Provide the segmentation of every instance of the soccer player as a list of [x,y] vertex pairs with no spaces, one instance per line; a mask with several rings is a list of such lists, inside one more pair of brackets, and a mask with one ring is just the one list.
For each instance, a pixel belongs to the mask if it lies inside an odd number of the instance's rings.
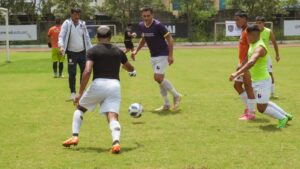
[[[118,120],[120,103],[121,100],[119,76],[120,66],[121,62],[129,73],[130,76],[135,76],[136,72],[133,67],[128,61],[124,52],[110,43],[111,37],[111,31],[109,27],[105,26],[100,26],[97,31],[98,44],[87,51],[87,60],[85,69],[83,74],[79,92],[76,96],[74,103],[77,105],[77,109],[74,113],[72,127],[73,136],[65,141],[63,142],[63,146],[68,147],[77,145],[79,141],[79,132],[83,119],[84,112],[93,110],[97,104],[100,104],[100,112],[106,116],[108,121],[112,136],[113,145],[112,148],[112,153],[119,153],[120,149],[120,137],[121,127]],[[92,72],[93,72],[93,81],[88,89],[84,92]]]
[[[50,28],[48,32],[48,47],[51,48],[52,48],[52,60],[53,64],[52,65],[54,74],[54,78],[60,78],[64,76],[62,74],[63,70],[63,64],[65,57],[62,55],[61,54],[58,47],[58,37],[61,30],[61,24],[62,20],[61,17],[56,17],[55,21],[55,25]],[[57,65],[59,65],[59,72],[57,72]]]
[[246,72],[250,70],[252,81],[252,85],[254,90],[257,103],[257,107],[258,111],[279,120],[279,124],[278,124],[277,128],[284,128],[289,120],[292,120],[293,116],[287,113],[281,108],[277,105],[269,100],[270,98],[270,90],[272,83],[271,78],[267,70],[268,50],[265,44],[260,38],[260,28],[256,25],[250,25],[247,29],[247,34],[250,44],[248,52],[248,59],[247,63],[242,66],[239,70],[230,75],[230,79],[231,81],[240,76]]
[[[257,16],[256,19],[256,23],[259,27],[261,31],[260,35],[262,40],[263,40],[268,50],[270,51],[269,45],[270,39],[272,43],[273,44],[276,55],[276,57],[275,58],[278,63],[280,61],[280,57],[279,52],[278,45],[276,41],[276,38],[272,30],[268,28],[265,27],[265,17],[261,16]],[[272,80],[271,94],[271,98],[277,98],[275,95],[275,84],[274,77],[272,71],[272,59],[269,53],[268,58],[268,63],[267,61],[268,66],[267,68]]]
[[154,72],[154,80],[158,83],[160,88],[160,92],[164,100],[164,105],[155,111],[164,111],[170,109],[170,103],[168,97],[168,92],[170,92],[173,96],[174,105],[173,109],[176,110],[179,106],[181,100],[181,96],[174,87],[171,82],[165,79],[165,72],[168,66],[174,63],[173,54],[173,39],[171,35],[162,23],[152,17],[154,16],[153,12],[153,8],[146,6],[141,9],[143,21],[139,23],[139,27],[142,33],[142,37],[136,50],[132,52],[132,58],[134,61],[137,54],[146,43],[150,50],[151,56],[151,60]]
[[128,24],[126,29],[124,33],[124,42],[125,46],[126,50],[125,48],[125,53],[128,53],[129,51],[133,52],[134,50],[134,46],[132,41],[132,37],[133,39],[136,35],[132,30],[132,24]]
[[71,18],[64,21],[62,25],[61,31],[59,35],[59,40],[58,44],[60,49],[61,54],[67,54],[68,60],[69,87],[70,89],[71,95],[70,99],[74,100],[76,95],[76,82],[77,64],[79,65],[80,69],[80,82],[81,80],[82,74],[84,70],[86,59],[86,52],[90,47],[91,49],[92,45],[90,39],[85,22],[81,20],[80,19],[80,15],[81,11],[79,8],[75,7],[71,9]]
[[[247,70],[243,75],[234,80],[234,87],[240,96],[241,100],[242,100],[246,107],[244,111],[244,114],[238,119],[243,120],[253,120],[256,118],[255,115],[255,107],[256,101],[255,103],[255,98],[251,84],[251,79],[250,74]],[[242,29],[242,33],[240,37],[239,44],[239,62],[237,70],[241,68],[247,61],[247,53],[249,46],[246,29],[248,25],[247,20],[247,14],[243,12],[237,12],[234,17],[237,27],[238,27]]]

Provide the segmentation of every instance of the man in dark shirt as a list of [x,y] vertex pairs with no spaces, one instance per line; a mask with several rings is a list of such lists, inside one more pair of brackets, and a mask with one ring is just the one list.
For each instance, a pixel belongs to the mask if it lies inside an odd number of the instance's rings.
[[[112,134],[113,144],[112,149],[112,153],[119,153],[120,149],[120,132],[121,128],[118,119],[119,110],[121,98],[120,91],[120,83],[119,79],[120,63],[128,71],[130,76],[135,76],[136,74],[133,66],[129,62],[124,52],[114,45],[110,44],[111,34],[110,28],[106,26],[100,26],[97,30],[97,36],[99,43],[87,51],[87,61],[83,75],[79,93],[76,95],[74,103],[78,109],[74,112],[72,128],[73,136],[65,141],[63,142],[63,146],[68,147],[77,145],[79,141],[79,132],[83,117],[83,113],[88,110],[91,111],[95,108],[97,104],[100,104],[100,112],[107,116],[107,117]],[[84,92],[92,72],[93,72],[93,81],[90,87]]]
[[164,105],[155,111],[162,111],[170,109],[170,104],[167,93],[169,92],[173,95],[174,105],[174,110],[176,110],[180,104],[181,96],[176,90],[171,83],[171,82],[165,79],[165,72],[168,66],[174,63],[173,54],[173,38],[164,25],[157,20],[153,18],[153,9],[146,6],[142,8],[142,15],[143,21],[139,23],[139,27],[142,33],[142,37],[136,50],[132,52],[132,59],[135,60],[135,57],[140,49],[147,43],[147,45],[150,50],[151,56],[151,60],[154,72],[154,77],[155,81],[159,84],[160,88],[161,94],[164,100]]
[[124,42],[125,48],[126,48],[124,52],[127,53],[130,51],[133,52],[134,50],[134,46],[132,41],[133,40],[131,39],[136,37],[136,33],[132,31],[132,24],[128,24],[126,29],[124,33]]

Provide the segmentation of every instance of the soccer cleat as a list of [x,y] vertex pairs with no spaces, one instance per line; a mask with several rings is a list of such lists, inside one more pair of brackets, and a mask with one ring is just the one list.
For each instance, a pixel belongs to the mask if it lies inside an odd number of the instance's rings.
[[293,115],[287,113],[286,116],[288,118],[288,122],[289,121],[293,120]]
[[247,120],[248,113],[249,114],[250,114],[248,109],[246,109],[245,108],[244,113],[239,119],[240,120]]
[[70,138],[65,141],[64,141],[62,145],[65,147],[70,147],[71,145],[76,146],[77,146],[77,145],[79,142],[79,138],[77,137],[72,137]]
[[182,97],[180,94],[178,96],[173,98],[174,104],[173,110],[177,110],[180,104]]
[[165,111],[169,111],[170,109],[170,105],[164,105],[156,109],[154,110],[158,112]]
[[59,77],[57,73],[54,73],[54,78],[58,78]]
[[289,119],[290,118],[286,117],[283,119],[279,120],[279,123],[277,127],[279,129],[281,129],[285,127]]
[[113,154],[117,154],[120,153],[121,149],[121,147],[119,141],[114,141],[111,151]]
[[64,75],[59,75],[59,78],[64,78]]
[[71,93],[70,99],[74,101],[75,101],[76,93]]

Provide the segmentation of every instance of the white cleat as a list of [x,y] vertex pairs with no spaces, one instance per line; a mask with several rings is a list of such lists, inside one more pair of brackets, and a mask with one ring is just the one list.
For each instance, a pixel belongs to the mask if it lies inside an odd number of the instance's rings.
[[164,105],[154,110],[157,112],[166,111],[168,111],[170,110],[170,105]]
[[180,94],[176,97],[174,97],[173,102],[174,100],[174,105],[173,110],[177,110],[179,108],[181,101],[182,97]]
[[71,93],[70,100],[71,100],[75,101],[76,93]]

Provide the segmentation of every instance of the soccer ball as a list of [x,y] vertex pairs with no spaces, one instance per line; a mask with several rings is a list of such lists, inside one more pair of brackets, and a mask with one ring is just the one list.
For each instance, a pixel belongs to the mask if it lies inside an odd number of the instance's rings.
[[134,118],[139,118],[141,117],[143,112],[144,112],[143,107],[141,104],[137,103],[134,103],[129,106],[129,110],[128,111],[130,116]]
[[133,36],[135,38],[137,35],[134,31],[132,34],[132,38]]

